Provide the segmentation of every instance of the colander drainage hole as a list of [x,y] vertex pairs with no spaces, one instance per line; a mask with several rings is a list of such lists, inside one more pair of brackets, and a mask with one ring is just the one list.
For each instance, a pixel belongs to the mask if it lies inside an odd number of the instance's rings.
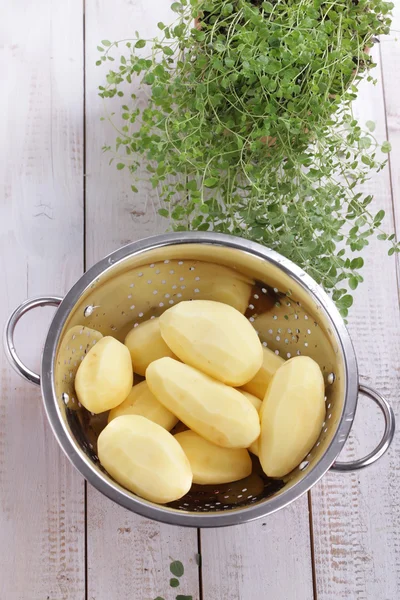
[[93,313],[94,307],[93,305],[88,305],[84,310],[84,317],[89,317]]

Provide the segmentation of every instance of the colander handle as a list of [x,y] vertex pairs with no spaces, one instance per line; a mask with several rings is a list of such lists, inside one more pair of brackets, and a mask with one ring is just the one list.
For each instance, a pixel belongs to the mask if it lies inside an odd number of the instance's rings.
[[395,418],[393,410],[387,401],[382,395],[372,388],[359,384],[359,393],[368,397],[376,403],[384,415],[385,427],[383,436],[376,448],[365,457],[354,461],[344,462],[337,461],[332,465],[331,469],[337,471],[352,471],[359,470],[372,464],[382,457],[391,445],[395,431]]
[[4,331],[3,343],[5,352],[9,362],[16,372],[29,382],[40,385],[40,375],[28,368],[19,357],[14,345],[14,335],[16,326],[18,322],[24,314],[37,307],[50,306],[54,306],[58,307],[62,302],[62,298],[55,296],[44,296],[25,301],[17,307],[7,320]]

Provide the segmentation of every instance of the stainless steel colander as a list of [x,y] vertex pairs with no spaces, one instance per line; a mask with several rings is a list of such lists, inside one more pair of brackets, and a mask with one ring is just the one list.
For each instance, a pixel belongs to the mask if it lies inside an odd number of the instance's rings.
[[[329,468],[340,470],[356,470],[373,463],[388,449],[394,434],[394,414],[386,400],[375,391],[359,384],[356,358],[347,330],[334,304],[317,284],[299,268],[278,254],[260,245],[235,237],[211,233],[179,233],[153,237],[123,247],[102,260],[84,274],[64,298],[44,297],[26,301],[16,309],[7,322],[5,332],[5,350],[12,365],[26,379],[41,386],[47,416],[61,447],[78,470],[101,492],[128,509],[147,517],[174,524],[204,527],[236,524],[267,515],[289,504],[311,488]],[[243,481],[217,486],[194,486],[186,496],[170,505],[160,506],[144,500],[118,485],[99,464],[96,452],[97,437],[106,423],[107,414],[93,415],[80,406],[74,391],[74,377],[79,364],[98,337],[92,330],[123,340],[129,329],[145,320],[159,315],[170,306],[180,301],[194,298],[219,300],[239,306],[254,325],[263,344],[285,358],[302,354],[309,355],[319,363],[326,381],[326,420],[316,445],[298,468],[282,480],[270,479],[263,474],[258,461],[254,458],[253,473]],[[335,462],[347,438],[353,422],[359,392],[377,402],[385,417],[385,432],[376,449],[364,458],[350,463]],[[26,367],[18,357],[13,341],[15,325],[23,314],[37,306],[58,306],[47,336],[43,354],[40,376]]]

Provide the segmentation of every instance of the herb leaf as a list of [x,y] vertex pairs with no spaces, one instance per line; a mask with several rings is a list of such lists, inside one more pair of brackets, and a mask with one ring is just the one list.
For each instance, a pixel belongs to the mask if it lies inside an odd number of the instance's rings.
[[174,576],[179,578],[179,577],[183,576],[184,572],[184,567],[181,561],[175,561],[171,562],[170,566],[170,570],[171,572]]

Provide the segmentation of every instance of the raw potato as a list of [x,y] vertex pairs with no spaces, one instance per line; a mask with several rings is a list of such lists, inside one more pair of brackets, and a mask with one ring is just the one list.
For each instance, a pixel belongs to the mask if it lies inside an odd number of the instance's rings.
[[163,339],[160,332],[159,319],[155,318],[146,321],[135,327],[129,332],[125,339],[125,344],[129,350],[131,357],[134,372],[144,376],[148,365],[155,360],[167,356],[172,358],[176,358],[174,354],[167,345]]
[[[86,353],[104,336],[99,331],[83,326],[79,325],[71,327],[63,336],[57,354],[57,362],[61,365],[68,365],[68,374],[72,384],[75,380],[76,374],[82,358],[84,358]],[[67,405],[70,410],[79,410],[80,405],[74,397],[74,393],[70,393]],[[70,360],[74,354],[75,360]],[[66,392],[70,390],[65,389]]]
[[265,474],[271,477],[282,477],[292,471],[304,458],[312,448],[318,439],[325,417],[324,384],[323,376],[319,366],[313,359],[305,356],[300,356],[291,359],[278,369],[271,382],[261,408],[261,432],[259,448],[259,458]]
[[75,380],[75,389],[80,403],[89,411],[97,414],[113,408],[122,403],[128,395],[133,385],[133,377],[132,366],[129,351],[123,344],[112,337],[107,336],[100,339],[84,358],[78,369]]
[[156,399],[150,390],[146,381],[144,381],[133,387],[127,398],[118,406],[109,412],[108,423],[119,416],[126,415],[140,415],[156,423],[169,431],[178,423],[178,419]]
[[[251,402],[256,409],[259,415],[262,404],[262,401],[257,397],[256,396],[245,391],[240,390],[243,395]],[[257,456],[259,455],[259,438],[253,442],[249,447],[248,450],[253,454]]]
[[243,390],[248,392],[256,396],[261,400],[263,400],[267,390],[267,388],[273,376],[280,366],[282,366],[285,362],[283,358],[277,355],[271,350],[263,346],[263,359],[262,366],[252,380],[242,386]]
[[258,438],[260,431],[260,425],[258,413],[252,404],[242,393],[211,378],[190,366],[169,358],[163,358],[152,363],[146,371],[146,377],[149,387],[158,400],[190,428],[206,439],[220,446],[234,448],[247,448]]
[[193,475],[193,483],[206,485],[228,483],[242,479],[250,474],[252,470],[252,462],[247,450],[243,449],[222,448],[205,439],[193,431],[189,430],[175,435],[175,439],[179,442],[189,461]]
[[227,384],[238,387],[250,381],[256,374],[262,365],[263,355],[261,343],[256,332],[248,320],[237,310],[225,304],[204,300],[182,302],[168,309],[159,319],[161,334],[167,344],[171,349],[182,361]]
[[181,447],[172,435],[159,425],[139,415],[124,415],[112,420],[101,433],[98,439],[98,454],[101,464],[118,483],[138,495],[150,501],[163,504],[179,499],[189,491],[192,483],[192,474],[189,462]]

